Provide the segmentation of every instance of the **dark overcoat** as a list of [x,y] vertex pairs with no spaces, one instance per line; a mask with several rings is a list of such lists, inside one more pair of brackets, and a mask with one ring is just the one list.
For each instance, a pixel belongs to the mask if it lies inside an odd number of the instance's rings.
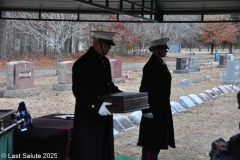
[[113,129],[113,121],[112,116],[100,116],[98,112],[103,102],[97,98],[100,95],[109,94],[114,93],[121,92],[113,83],[112,81],[110,64],[109,60],[105,56],[101,56],[95,52],[91,46],[88,51],[74,63],[72,70],[72,90],[74,95],[76,99],[73,132],[70,150],[70,160],[100,160],[105,159],[110,160],[114,160]]
[[149,148],[156,149],[168,149],[168,146],[175,148],[174,131],[172,115],[170,103],[171,83],[171,75],[166,65],[163,61],[153,54],[152,55],[149,60],[145,65],[143,69],[143,75],[140,88],[140,92],[148,92],[148,99],[150,108],[142,111],[144,113],[152,112],[153,116],[153,119],[149,118],[142,117],[140,125],[139,135],[139,139],[137,145]]

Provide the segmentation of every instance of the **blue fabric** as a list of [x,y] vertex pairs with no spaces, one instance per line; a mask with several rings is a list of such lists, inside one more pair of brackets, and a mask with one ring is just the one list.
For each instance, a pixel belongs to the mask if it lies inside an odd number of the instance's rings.
[[17,120],[19,120],[23,118],[25,120],[22,124],[18,126],[18,129],[22,129],[27,127],[31,127],[33,126],[33,122],[30,114],[27,110],[26,106],[24,102],[20,102],[22,103],[19,103],[19,106],[17,112]]

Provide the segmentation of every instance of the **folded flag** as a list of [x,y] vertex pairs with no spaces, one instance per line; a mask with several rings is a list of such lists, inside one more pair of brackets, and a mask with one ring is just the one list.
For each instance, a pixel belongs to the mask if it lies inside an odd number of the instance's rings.
[[20,126],[19,124],[18,129],[23,129],[27,127],[31,127],[33,126],[33,122],[30,114],[27,110],[26,106],[24,102],[20,102],[22,103],[19,103],[19,107],[18,108],[16,116],[17,114],[17,120],[24,119],[24,121]]

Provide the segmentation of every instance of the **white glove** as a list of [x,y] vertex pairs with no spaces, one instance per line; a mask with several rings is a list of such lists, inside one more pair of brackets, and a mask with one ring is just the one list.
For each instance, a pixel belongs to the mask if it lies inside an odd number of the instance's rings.
[[111,113],[106,107],[106,105],[111,105],[112,103],[107,102],[103,102],[103,103],[100,108],[98,112],[101,116],[104,116],[111,115]]
[[143,113],[143,115],[142,113],[143,117],[148,118],[153,118],[153,116],[151,112],[147,113]]

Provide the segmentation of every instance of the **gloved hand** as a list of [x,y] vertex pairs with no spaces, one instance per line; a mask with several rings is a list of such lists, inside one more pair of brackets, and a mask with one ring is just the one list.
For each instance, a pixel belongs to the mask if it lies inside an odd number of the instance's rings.
[[151,112],[147,113],[143,113],[142,116],[146,118],[153,118],[153,116]]
[[101,116],[104,116],[111,115],[111,113],[106,107],[106,105],[111,105],[112,103],[107,102],[103,102],[103,103],[100,108],[98,112]]

